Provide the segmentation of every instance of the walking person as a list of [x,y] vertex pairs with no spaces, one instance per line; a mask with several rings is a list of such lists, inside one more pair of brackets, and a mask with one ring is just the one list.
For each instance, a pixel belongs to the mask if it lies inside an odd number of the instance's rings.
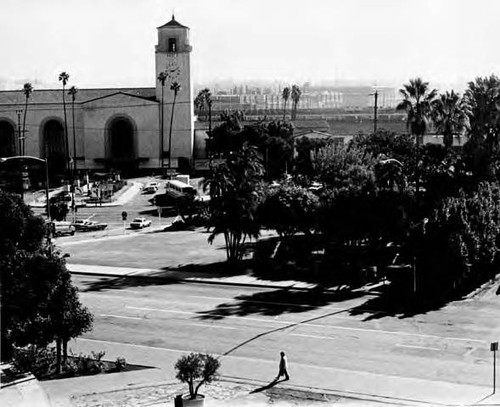
[[278,375],[275,380],[278,380],[281,376],[285,376],[285,380],[289,380],[288,367],[287,357],[286,356],[284,352],[280,352],[281,357],[279,365],[279,371]]

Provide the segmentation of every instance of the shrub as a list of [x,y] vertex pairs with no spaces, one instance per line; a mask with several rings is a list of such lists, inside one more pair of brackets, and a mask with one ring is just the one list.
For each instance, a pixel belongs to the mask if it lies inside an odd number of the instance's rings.
[[74,365],[72,368],[75,374],[77,372],[83,375],[88,375],[97,374],[102,372],[104,368],[104,362],[101,360],[105,353],[104,351],[96,352],[92,351],[90,355],[78,354],[80,355],[72,355]]
[[123,357],[117,357],[117,358],[115,361],[115,368],[117,371],[121,371],[125,369],[127,365],[126,359]]
[[[218,378],[218,369],[220,368],[220,364],[219,360],[208,354],[194,353],[190,353],[189,355],[185,355],[178,359],[175,365],[176,374],[176,378],[182,382],[188,384],[190,397],[191,399],[195,399],[201,386],[206,383],[210,383]],[[196,386],[195,381],[199,381]]]
[[54,348],[44,347],[37,347],[33,345],[22,349],[16,348],[14,351],[12,363],[15,372],[24,373],[30,372],[38,378],[43,377],[51,373],[56,361],[56,353]]

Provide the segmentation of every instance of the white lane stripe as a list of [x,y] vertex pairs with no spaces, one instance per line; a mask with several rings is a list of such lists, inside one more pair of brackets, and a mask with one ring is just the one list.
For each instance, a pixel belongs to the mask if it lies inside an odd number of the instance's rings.
[[139,317],[122,316],[118,315],[104,314],[100,314],[101,317],[107,317],[123,319],[126,319],[141,320],[145,318]]
[[319,339],[334,340],[338,338],[323,336],[316,335],[302,334],[297,334],[293,333],[289,335],[291,336],[295,336],[313,338]]
[[196,326],[201,326],[207,328],[227,329],[230,330],[237,330],[239,329],[234,327],[230,327],[219,325],[210,324],[196,323],[192,323],[189,325]]
[[428,350],[440,351],[443,349],[432,347],[421,346],[413,345],[397,344],[394,346],[398,347],[415,349]]
[[[230,318],[249,321],[263,322],[272,324],[275,323],[283,325],[303,326],[314,327],[325,329],[332,329],[345,330],[393,335],[422,338],[429,338],[443,340],[483,343],[482,344],[488,343],[487,341],[469,338],[446,337],[426,334],[419,334],[407,332],[402,332],[362,328],[357,328],[334,325],[322,325],[305,322],[304,323],[293,321],[286,321],[270,320],[253,318],[234,316],[224,316],[224,318]],[[204,314],[197,312],[177,311],[162,309],[139,307],[134,307],[128,306],[125,308],[147,311],[153,311],[169,313],[189,314],[192,315],[201,316]]]

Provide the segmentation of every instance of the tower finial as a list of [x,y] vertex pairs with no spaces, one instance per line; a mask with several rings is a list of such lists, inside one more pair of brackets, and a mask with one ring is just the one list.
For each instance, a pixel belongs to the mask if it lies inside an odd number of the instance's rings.
[[175,20],[175,17],[174,10],[172,10],[172,20],[176,21]]

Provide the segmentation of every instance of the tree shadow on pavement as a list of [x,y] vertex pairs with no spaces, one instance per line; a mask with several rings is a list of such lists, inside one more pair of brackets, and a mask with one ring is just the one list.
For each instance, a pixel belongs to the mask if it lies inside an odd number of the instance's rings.
[[287,288],[279,290],[260,292],[249,295],[241,295],[234,298],[234,302],[220,304],[215,308],[211,310],[198,312],[198,318],[204,320],[220,320],[232,316],[245,316],[258,314],[269,316],[276,316],[286,313],[297,313],[310,311],[327,305],[334,302],[339,302],[356,298],[365,295],[365,293],[359,292],[353,292],[349,290],[339,290],[334,292],[324,291],[320,289],[312,290],[298,290]]
[[380,289],[380,295],[369,299],[364,303],[349,310],[349,315],[367,315],[363,320],[366,321],[377,319],[389,316],[392,317],[397,317],[401,319],[408,318],[431,311],[439,310],[448,304],[449,300],[442,298],[435,298],[431,299],[420,296],[416,296],[411,292],[387,286]]
[[114,289],[125,289],[133,287],[169,285],[179,283],[177,280],[170,278],[163,278],[159,277],[155,278],[138,276],[110,277],[101,277],[98,281],[82,282],[78,285],[83,285],[86,287],[79,290],[82,292],[89,292],[102,291]]

